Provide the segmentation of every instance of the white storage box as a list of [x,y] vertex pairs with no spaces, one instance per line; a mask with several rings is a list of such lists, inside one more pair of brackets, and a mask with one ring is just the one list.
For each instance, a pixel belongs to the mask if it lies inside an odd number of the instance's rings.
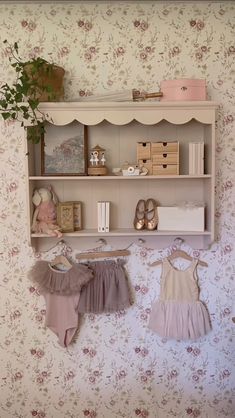
[[205,209],[203,206],[199,207],[187,206],[177,206],[179,207],[173,206],[175,207],[158,207],[158,211],[159,221],[157,230],[162,231],[199,231],[201,232],[205,230]]

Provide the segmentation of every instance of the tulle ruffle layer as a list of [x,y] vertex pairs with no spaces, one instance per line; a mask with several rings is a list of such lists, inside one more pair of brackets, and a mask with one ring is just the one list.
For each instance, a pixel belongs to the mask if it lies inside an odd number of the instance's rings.
[[180,302],[171,300],[163,301],[159,300],[153,303],[152,310],[150,315],[149,328],[162,337],[169,339],[186,340],[194,340],[203,336],[209,332],[211,328],[208,311],[201,301],[187,302]]
[[62,295],[70,295],[81,292],[82,287],[87,285],[94,276],[93,270],[89,266],[82,264],[74,265],[68,270],[63,272],[58,270],[58,272],[51,268],[48,262],[40,260],[36,262],[29,272],[29,277],[32,282],[36,285],[40,292],[47,292],[54,293]]
[[82,289],[78,306],[78,313],[110,313],[122,310],[130,307],[131,303],[130,289],[125,270],[123,269],[123,260],[112,261],[114,260],[105,260],[103,261],[91,262],[87,264],[94,270],[94,280],[90,281],[87,286]]

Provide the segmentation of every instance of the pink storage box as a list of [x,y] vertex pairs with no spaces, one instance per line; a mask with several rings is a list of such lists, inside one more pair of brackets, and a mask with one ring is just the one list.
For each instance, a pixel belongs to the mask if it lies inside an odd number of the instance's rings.
[[166,80],[162,81],[160,85],[163,96],[161,97],[161,101],[197,101],[197,100],[201,101],[206,100],[206,80],[202,79],[176,79],[174,80]]

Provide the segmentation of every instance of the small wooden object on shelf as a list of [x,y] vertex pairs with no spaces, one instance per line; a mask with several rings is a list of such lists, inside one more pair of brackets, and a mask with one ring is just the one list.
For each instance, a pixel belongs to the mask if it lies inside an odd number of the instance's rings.
[[58,223],[61,228],[62,232],[74,232],[74,209],[73,202],[59,202],[57,206],[57,221]]
[[73,219],[74,231],[78,231],[82,230],[82,202],[78,201],[70,201],[65,203],[73,204]]
[[133,90],[128,90],[112,92],[108,92],[82,97],[84,98],[79,98],[80,101],[89,102],[129,102],[144,101],[147,99],[161,98],[164,95],[161,91],[149,93],[135,89],[131,89]]
[[179,141],[173,142],[137,142],[137,163],[141,166],[145,166],[148,170],[148,174],[156,175],[179,175]]
[[107,167],[105,165],[106,160],[105,157],[105,149],[100,147],[101,146],[97,145],[90,150],[90,155],[88,171],[88,175],[91,176],[102,176],[107,175],[108,171]]
[[151,145],[152,169],[153,175],[179,175],[179,144],[178,140],[173,142],[152,142]]

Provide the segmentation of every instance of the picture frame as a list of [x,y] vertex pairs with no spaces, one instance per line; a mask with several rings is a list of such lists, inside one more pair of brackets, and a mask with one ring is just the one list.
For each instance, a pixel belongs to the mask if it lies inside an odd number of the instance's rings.
[[69,232],[80,231],[82,228],[82,202],[80,201],[67,201],[65,202],[59,202],[57,205],[57,222],[60,227],[62,232]]
[[78,201],[76,202],[74,202],[74,230],[77,231],[82,230],[82,203]]
[[59,202],[57,205],[57,222],[61,229],[61,232],[74,232],[74,207],[73,202]]
[[73,205],[73,217],[74,227],[74,231],[78,231],[82,229],[82,202],[80,201],[72,201],[66,203],[72,203]]
[[41,176],[87,176],[87,161],[88,157],[87,144],[87,126],[75,121],[65,126],[57,126],[48,122],[45,126],[45,132],[41,139]]

